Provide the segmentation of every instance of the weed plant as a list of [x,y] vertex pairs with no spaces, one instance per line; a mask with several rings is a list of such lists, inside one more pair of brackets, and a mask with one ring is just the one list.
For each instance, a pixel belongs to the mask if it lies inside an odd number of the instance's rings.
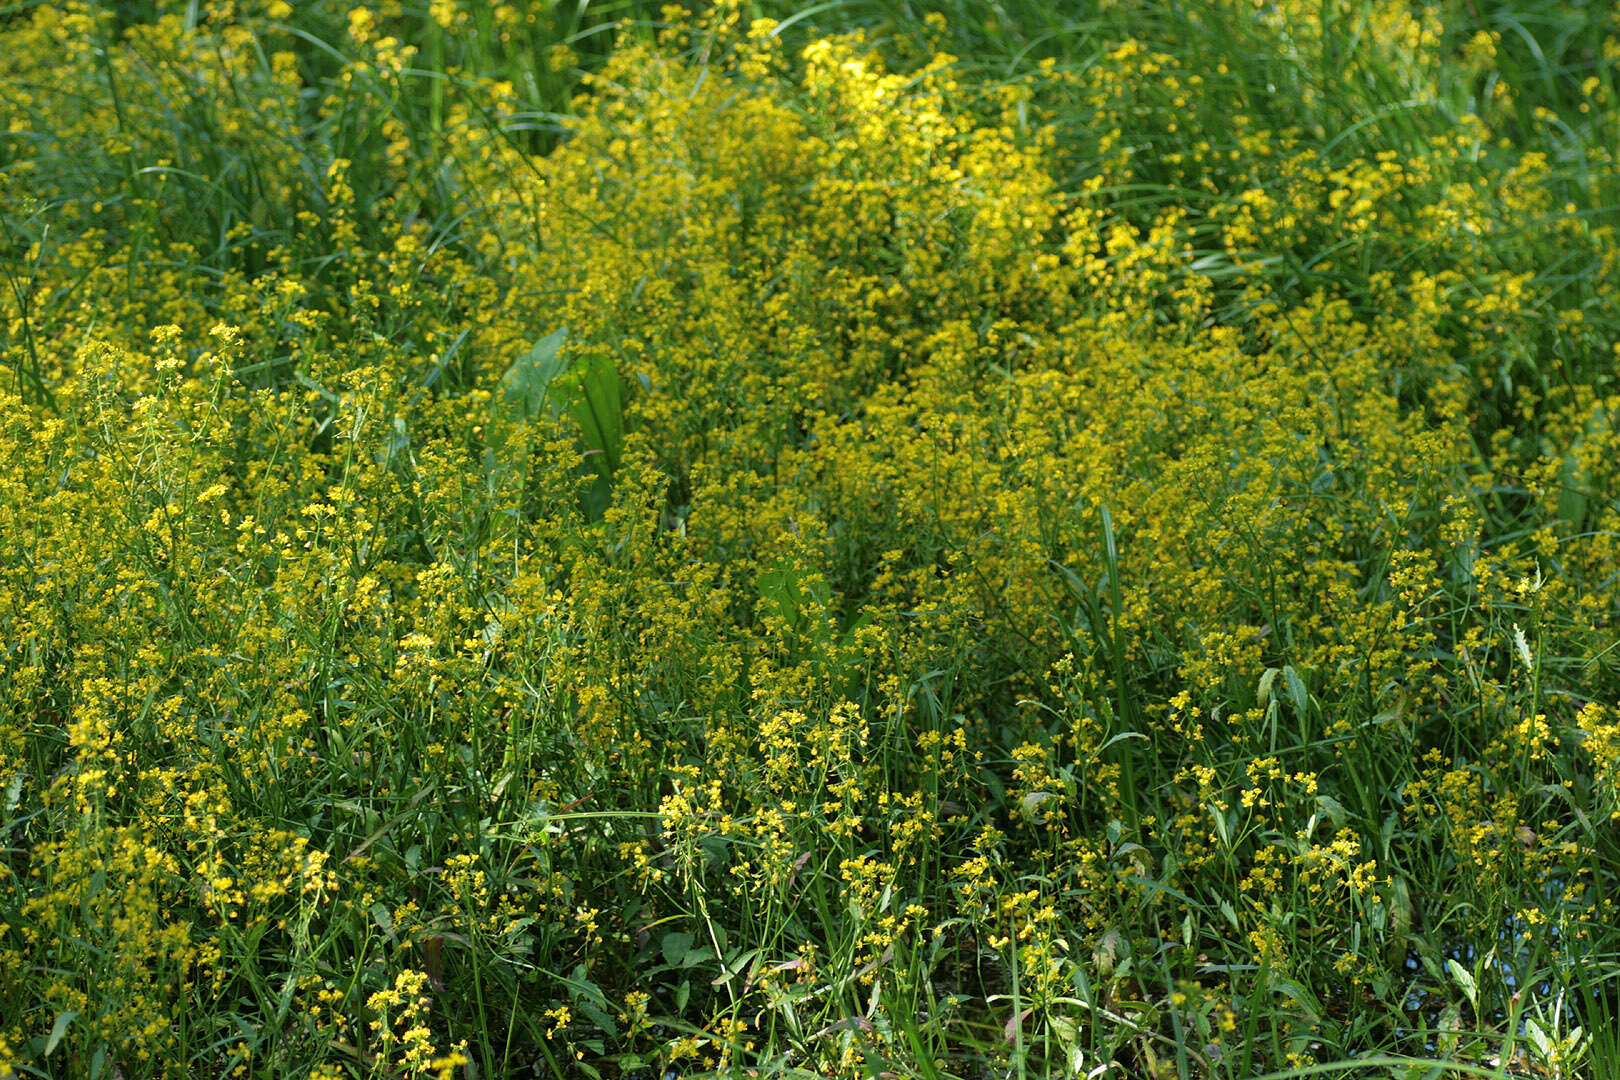
[[74,0],[0,7],[0,1077],[600,1078],[753,1077],[1613,1077],[1620,1073],[1620,634],[1620,110],[1620,29],[1611,4],[1509,0],[1131,0],[652,4]]

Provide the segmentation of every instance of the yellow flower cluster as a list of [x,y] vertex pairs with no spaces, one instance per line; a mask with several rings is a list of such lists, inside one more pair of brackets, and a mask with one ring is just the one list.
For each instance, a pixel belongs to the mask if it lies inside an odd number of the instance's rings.
[[[1231,98],[1235,56],[1205,66],[1133,37],[992,87],[927,40],[810,35],[726,1],[621,35],[604,62],[586,35],[530,50],[525,84],[479,62],[538,43],[552,4],[346,7],[318,50],[287,3],[174,5],[129,26],[100,4],[47,4],[0,16],[7,140],[27,126],[43,149],[0,166],[0,817],[0,1075],[601,1075],[680,1065],[871,1076],[933,1048],[1087,1075],[1127,1044],[1141,1060],[1183,1029],[1210,1075],[1256,1001],[1282,1011],[1271,1065],[1309,1061],[1336,1013],[1402,997],[1409,944],[1439,973],[1444,949],[1488,951],[1515,925],[1523,965],[1594,939],[1612,950],[1614,864],[1592,830],[1619,815],[1620,408],[1620,243],[1594,202],[1607,148],[1521,146],[1511,100],[1435,120],[1397,153],[1383,119],[1330,132],[1333,87],[1295,84],[1288,103]],[[1447,63],[1486,74],[1502,44],[1405,3],[1208,1],[1193,21],[1237,20],[1269,56],[1342,56],[1344,84],[1438,101]],[[562,139],[531,139],[523,95],[579,78]],[[1230,106],[1235,139],[1213,146],[1187,119]],[[1597,124],[1612,107],[1603,82],[1580,90]],[[1549,250],[1593,272],[1558,280]]]

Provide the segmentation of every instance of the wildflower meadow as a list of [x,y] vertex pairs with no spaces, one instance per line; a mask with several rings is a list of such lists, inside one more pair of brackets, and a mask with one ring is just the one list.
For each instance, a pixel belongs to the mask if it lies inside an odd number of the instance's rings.
[[398,1080],[910,1079],[1620,1078],[1620,9],[1602,0],[707,0],[663,7],[649,0],[0,0],[0,1078]]

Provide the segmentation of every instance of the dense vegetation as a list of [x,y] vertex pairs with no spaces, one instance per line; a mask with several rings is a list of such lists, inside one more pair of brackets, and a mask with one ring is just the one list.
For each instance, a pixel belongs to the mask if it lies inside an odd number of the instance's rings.
[[1620,28],[1612,4],[1515,0],[961,0],[707,5],[133,0],[0,6],[0,1077],[1070,1077],[1619,1076],[1620,882]]

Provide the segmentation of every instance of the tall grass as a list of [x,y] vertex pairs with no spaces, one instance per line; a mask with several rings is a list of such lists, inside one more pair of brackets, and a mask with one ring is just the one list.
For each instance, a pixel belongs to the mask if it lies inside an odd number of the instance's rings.
[[0,8],[0,695],[0,1077],[276,1076],[1579,1077],[1614,1075],[1620,651],[1616,646],[1617,441],[1616,18],[1606,6],[1403,1],[828,4],[149,2]]

